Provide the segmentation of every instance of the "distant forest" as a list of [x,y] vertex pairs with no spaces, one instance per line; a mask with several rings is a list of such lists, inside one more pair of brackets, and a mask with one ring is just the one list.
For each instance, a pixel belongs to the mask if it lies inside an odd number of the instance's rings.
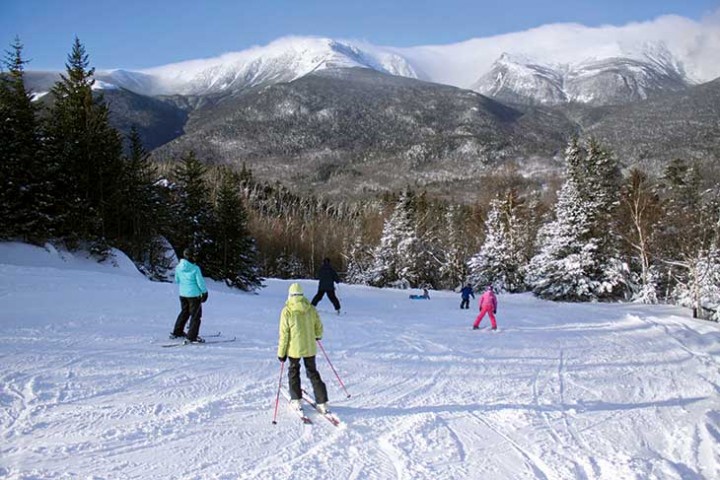
[[566,146],[564,175],[542,186],[534,185],[510,168],[483,178],[488,187],[464,204],[456,204],[410,187],[369,200],[338,201],[292,192],[279,183],[257,182],[249,169],[201,163],[192,150],[163,163],[155,163],[136,130],[125,137],[108,123],[109,112],[101,94],[93,91],[94,73],[83,45],[77,38],[68,57],[65,72],[50,92],[51,101],[39,105],[25,87],[23,46],[17,38],[4,57],[0,88],[0,238],[42,244],[51,240],[72,249],[84,248],[103,258],[112,246],[125,252],[149,278],[164,279],[172,266],[167,251],[194,247],[205,275],[246,291],[261,287],[263,277],[312,278],[324,257],[330,258],[347,282],[385,287],[455,289],[470,282],[476,290],[492,284],[500,292],[531,292],[545,299],[564,301],[626,301],[673,303],[693,308],[698,315],[717,319],[720,296],[720,180],[707,177],[697,165],[680,158],[671,162],[659,176],[634,168],[623,172],[619,158],[593,139],[574,139]]

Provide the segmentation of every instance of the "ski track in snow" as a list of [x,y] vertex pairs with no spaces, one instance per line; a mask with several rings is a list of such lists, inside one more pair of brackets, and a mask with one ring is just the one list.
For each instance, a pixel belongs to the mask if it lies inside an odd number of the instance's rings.
[[[430,302],[409,302],[406,291],[341,285],[338,291],[344,314],[335,316],[325,298],[319,307],[325,326],[323,345],[352,396],[348,399],[320,350],[317,362],[342,426],[335,427],[307,407],[314,424],[305,427],[280,399],[277,425],[271,425],[279,371],[276,355],[277,323],[290,281],[270,280],[258,295],[248,295],[209,281],[211,299],[204,307],[203,331],[238,337],[236,342],[162,349],[179,307],[172,284],[154,283],[120,269],[92,266],[75,259],[43,264],[50,254],[14,244],[0,244],[0,289],[5,307],[0,317],[0,479],[145,478],[200,479],[545,479],[720,479],[720,330],[716,324],[688,319],[686,310],[667,306],[555,304],[522,295],[500,295],[499,333],[470,330],[476,310],[458,310],[458,294],[434,291]],[[309,297],[315,292],[316,281],[301,281]]]

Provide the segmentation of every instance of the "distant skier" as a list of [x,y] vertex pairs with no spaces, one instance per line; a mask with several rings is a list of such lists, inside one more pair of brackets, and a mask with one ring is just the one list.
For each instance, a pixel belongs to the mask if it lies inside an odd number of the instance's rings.
[[496,330],[497,327],[495,315],[497,311],[497,299],[493,291],[492,286],[488,286],[486,290],[480,298],[479,303],[480,312],[475,321],[473,326],[473,330],[479,329],[479,324],[486,313],[489,315],[492,326],[492,330]]
[[423,294],[421,295],[413,294],[409,295],[409,298],[412,299],[430,299],[429,293],[427,288],[423,288]]
[[469,309],[469,299],[471,295],[475,299],[472,287],[469,282],[465,287],[462,288],[461,293],[461,297],[462,299],[460,307],[462,309]]
[[[202,304],[208,299],[208,293],[201,270],[195,263],[195,252],[189,248],[184,250],[182,259],[176,267],[174,280],[179,286],[179,294],[181,306],[181,311],[177,318],[171,337],[175,338],[184,337],[190,342],[204,343],[204,339],[198,336],[202,317]],[[191,323],[186,334],[183,330],[189,318]]]
[[322,380],[316,366],[315,356],[317,352],[316,342],[322,338],[323,326],[316,309],[305,298],[301,285],[295,282],[289,286],[288,297],[280,316],[279,335],[277,354],[279,362],[289,359],[288,378],[291,403],[294,408],[302,409],[301,404],[302,393],[300,375],[300,358],[304,362],[306,374],[312,384],[316,403],[321,414],[329,411],[327,403],[328,399],[326,386]]
[[340,283],[340,279],[337,273],[330,264],[330,259],[325,257],[317,275],[319,280],[318,287],[318,291],[311,301],[312,306],[317,306],[326,293],[332,304],[339,315],[341,306],[339,301],[335,294],[335,283]]

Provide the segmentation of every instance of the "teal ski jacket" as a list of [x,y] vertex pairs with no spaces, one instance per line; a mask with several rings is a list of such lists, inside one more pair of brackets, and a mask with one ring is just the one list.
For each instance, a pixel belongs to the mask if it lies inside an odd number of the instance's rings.
[[194,297],[198,297],[207,292],[206,285],[200,269],[198,266],[184,259],[182,259],[178,264],[175,270],[174,282],[179,285],[179,296],[191,298]]

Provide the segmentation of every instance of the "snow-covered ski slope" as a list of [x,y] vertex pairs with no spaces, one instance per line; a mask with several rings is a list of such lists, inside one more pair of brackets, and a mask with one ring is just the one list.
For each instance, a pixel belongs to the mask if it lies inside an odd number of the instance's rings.
[[[409,301],[407,291],[341,285],[338,293],[347,315],[336,316],[326,298],[319,306],[325,329],[323,344],[351,395],[348,400],[321,352],[317,363],[330,392],[332,408],[345,424],[338,429],[308,409],[314,425],[305,427],[281,402],[277,425],[271,424],[280,365],[276,358],[277,323],[289,281],[272,280],[256,295],[233,291],[212,281],[201,330],[239,337],[234,343],[163,348],[179,307],[174,285],[146,281],[120,256],[116,267],[94,264],[77,256],[7,242],[0,247],[0,479],[556,479],[720,479],[720,330],[717,324],[689,319],[687,310],[663,306],[549,303],[524,295],[499,295],[499,333],[470,330],[476,309],[459,310],[459,294],[431,291],[431,301]],[[314,293],[316,281],[301,281],[308,294]]]

